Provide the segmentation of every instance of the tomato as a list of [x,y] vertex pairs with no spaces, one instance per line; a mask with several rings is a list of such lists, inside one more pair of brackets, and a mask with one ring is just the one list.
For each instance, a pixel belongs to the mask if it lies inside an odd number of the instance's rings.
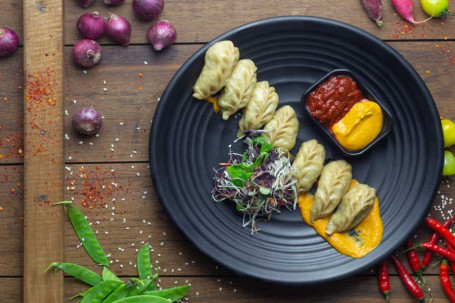
[[433,17],[438,17],[443,16],[447,14],[448,4],[448,0],[421,0],[421,5],[424,12]]
[[443,176],[447,176],[454,175],[455,173],[455,158],[454,154],[449,151],[445,151],[444,155],[444,159]]
[[444,146],[447,147],[448,147],[455,144],[455,124],[453,121],[446,119],[442,119],[441,122],[443,132],[444,140]]

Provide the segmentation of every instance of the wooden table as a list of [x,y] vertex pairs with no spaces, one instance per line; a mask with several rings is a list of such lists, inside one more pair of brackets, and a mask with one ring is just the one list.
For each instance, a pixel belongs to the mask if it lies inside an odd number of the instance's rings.
[[[124,279],[136,275],[135,263],[136,251],[143,243],[150,242],[153,248],[152,257],[161,268],[159,284],[164,287],[191,283],[188,301],[196,302],[384,302],[378,289],[375,268],[345,280],[312,287],[286,287],[266,284],[238,276],[213,262],[191,245],[168,219],[155,195],[149,174],[148,159],[148,141],[151,122],[161,94],[176,71],[196,50],[216,36],[242,24],[268,17],[287,15],[304,15],[326,17],[345,22],[361,28],[380,38],[401,53],[413,66],[425,81],[433,96],[442,117],[454,119],[455,44],[454,39],[455,20],[451,17],[431,20],[423,25],[412,26],[399,18],[388,1],[384,1],[384,26],[379,28],[366,16],[359,0],[336,4],[332,1],[269,1],[195,1],[167,0],[162,17],[171,21],[177,29],[178,37],[175,45],[159,53],[152,51],[146,40],[146,30],[153,22],[138,21],[133,15],[130,0],[118,7],[106,7],[100,0],[87,10],[80,8],[74,0],[64,0],[64,118],[65,172],[64,181],[65,199],[72,200],[87,216],[112,262],[112,270]],[[24,184],[23,101],[24,97],[23,52],[22,46],[14,55],[0,60],[0,302],[17,302],[23,299],[24,260],[23,255]],[[130,47],[116,46],[104,36],[100,41],[103,47],[102,63],[93,68],[84,70],[74,65],[71,58],[72,45],[79,39],[75,26],[77,18],[84,12],[96,10],[106,17],[108,12],[115,12],[128,18],[132,22],[133,32]],[[90,104],[98,108],[104,117],[104,126],[99,136],[84,138],[77,135],[71,128],[71,116],[77,110]],[[64,227],[64,260],[99,270],[83,251],[66,217]],[[451,213],[455,182],[453,178],[443,178],[430,215],[440,219],[448,217]],[[22,1],[0,0],[2,11],[0,15],[1,25],[15,29],[24,42]],[[428,299],[430,291],[435,302],[447,302],[446,298],[440,286],[437,266],[430,266],[425,275],[427,283],[424,289]],[[392,302],[414,302],[412,296],[406,291],[391,265]],[[65,276],[64,290],[65,302],[74,294],[86,289],[86,285]],[[415,232],[415,242],[426,240],[431,232],[423,225]],[[417,21],[425,18],[416,0],[415,13]],[[37,1],[37,6],[46,7],[46,1]]]

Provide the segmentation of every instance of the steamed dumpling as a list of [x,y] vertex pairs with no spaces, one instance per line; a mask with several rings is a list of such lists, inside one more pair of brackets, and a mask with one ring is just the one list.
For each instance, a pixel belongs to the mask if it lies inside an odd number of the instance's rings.
[[299,128],[299,124],[298,119],[296,113],[292,107],[287,105],[278,109],[273,116],[272,120],[267,123],[264,127],[265,131],[264,136],[268,138],[270,143],[276,148],[278,147],[283,148],[289,151],[295,146],[297,136]]
[[251,129],[255,129],[256,130],[261,128],[272,119],[279,101],[279,97],[275,90],[275,88],[269,85],[268,81],[262,81],[256,83],[252,92],[250,100],[244,109],[243,114],[239,122],[239,128],[238,137],[242,136],[244,131]]
[[330,214],[337,206],[340,202],[342,198],[348,190],[352,179],[352,168],[350,164],[344,160],[337,160],[329,163],[323,167],[318,183],[317,189],[310,210],[310,220],[313,224],[315,220],[325,217]]
[[227,41],[221,41],[214,44],[208,49],[205,55],[205,62],[201,72],[193,88],[193,97],[200,100],[205,99],[221,90],[225,85],[227,80],[231,74],[239,58],[239,51],[237,47],[235,47],[231,41],[225,40]]
[[294,160],[292,167],[294,168],[297,181],[297,188],[299,193],[301,193],[309,191],[321,173],[323,168],[326,154],[324,147],[320,144],[314,138],[301,144],[300,148]]
[[326,228],[326,232],[329,236],[335,232],[345,232],[355,227],[368,215],[374,204],[375,200],[376,190],[364,184],[356,184],[344,195],[341,202],[329,221]]
[[223,119],[226,120],[233,114],[248,104],[250,97],[257,82],[257,77],[256,72],[257,68],[252,60],[248,59],[242,59],[237,62],[229,78],[227,79],[225,88],[220,95],[217,101],[218,106],[220,109]]

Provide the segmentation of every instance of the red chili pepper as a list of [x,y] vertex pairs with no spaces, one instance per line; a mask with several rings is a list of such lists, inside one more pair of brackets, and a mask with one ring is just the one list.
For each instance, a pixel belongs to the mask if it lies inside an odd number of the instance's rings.
[[440,266],[440,279],[441,285],[444,291],[448,298],[449,298],[450,302],[455,303],[455,292],[453,288],[452,287],[449,274],[449,267],[447,259],[444,258],[441,263]]
[[455,262],[455,253],[450,252],[449,250],[436,244],[434,244],[429,242],[425,242],[415,246],[415,247],[420,248],[422,248],[430,250],[435,253],[437,253],[453,262]]
[[408,260],[411,268],[412,270],[418,277],[422,282],[424,284],[425,279],[423,278],[421,270],[420,261],[418,256],[414,248],[414,246],[411,239],[408,239],[406,244]]
[[[455,254],[455,248],[450,244],[446,241],[445,242],[446,246],[449,251]],[[450,261],[450,266],[452,270],[453,274],[455,274],[455,262]]]
[[[423,257],[421,267],[421,271],[423,272],[426,267],[430,264],[432,257],[432,251],[428,250],[426,250]],[[439,239],[439,235],[436,231],[435,233],[433,233],[428,242],[431,243],[436,244]],[[442,225],[447,228],[449,225],[455,221],[455,216],[454,216],[450,218]]]
[[391,259],[402,281],[405,286],[419,301],[424,302],[425,300],[424,294],[420,288],[406,269],[405,267],[397,257],[393,255],[391,255]]
[[428,216],[425,220],[426,224],[435,231],[441,236],[445,239],[453,246],[455,246],[455,236],[442,224],[436,220]]
[[386,299],[386,303],[390,302],[390,282],[388,268],[387,260],[385,260],[380,263],[378,270],[378,281],[379,287],[381,291],[384,295]]

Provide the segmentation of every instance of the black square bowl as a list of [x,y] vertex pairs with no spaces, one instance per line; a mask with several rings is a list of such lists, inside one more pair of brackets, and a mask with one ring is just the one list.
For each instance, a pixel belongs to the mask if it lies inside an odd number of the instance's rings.
[[[365,86],[362,82],[358,80],[352,72],[346,69],[337,69],[330,72],[323,77],[309,88],[306,93],[302,97],[300,103],[306,116],[313,121],[313,122],[344,155],[352,157],[359,156],[371,148],[389,133],[392,127],[392,116],[377,97],[369,90]],[[330,129],[325,125],[319,122],[310,112],[306,103],[308,95],[319,87],[323,83],[333,76],[340,76],[343,75],[348,76],[353,79],[366,99],[376,102],[381,108],[383,116],[383,125],[381,130],[377,136],[367,145],[361,149],[353,150],[349,150],[342,146]]]

